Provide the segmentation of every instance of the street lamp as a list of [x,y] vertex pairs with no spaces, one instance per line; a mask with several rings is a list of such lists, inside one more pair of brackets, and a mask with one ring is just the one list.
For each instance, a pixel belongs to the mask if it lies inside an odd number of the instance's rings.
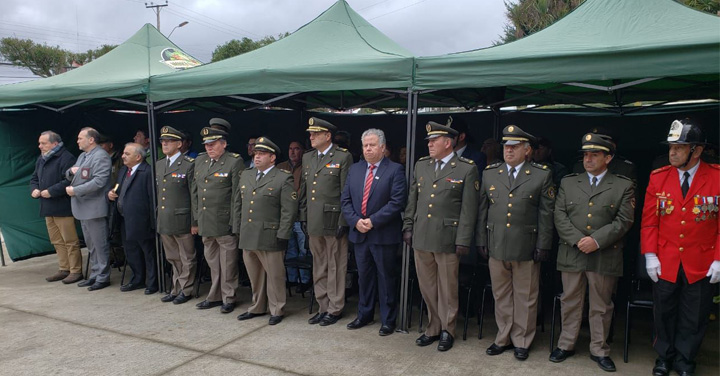
[[175,30],[176,29],[184,26],[188,24],[190,22],[188,21],[183,21],[178,25],[173,28],[170,34],[169,34],[167,38],[169,39],[172,34]]

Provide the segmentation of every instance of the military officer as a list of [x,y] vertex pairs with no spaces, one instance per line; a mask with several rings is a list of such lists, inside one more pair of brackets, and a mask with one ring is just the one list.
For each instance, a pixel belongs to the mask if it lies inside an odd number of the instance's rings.
[[658,355],[652,375],[666,376],[673,369],[681,375],[692,375],[695,370],[695,359],[706,331],[711,310],[714,286],[709,285],[720,282],[720,222],[718,218],[718,200],[720,196],[720,165],[706,163],[701,160],[705,139],[698,125],[691,118],[672,122],[667,139],[670,165],[654,170],[651,174],[646,193],[642,216],[641,233],[641,252],[645,255],[647,272],[653,281],[653,295],[654,327],[656,335],[653,345]]
[[204,127],[201,132],[206,153],[201,153],[195,161],[195,175],[191,182],[191,189],[197,203],[194,218],[197,222],[198,233],[202,238],[204,246],[204,255],[211,272],[212,285],[206,299],[196,305],[200,310],[221,306],[221,313],[229,313],[233,311],[236,303],[235,292],[238,285],[238,276],[237,261],[238,253],[236,236],[232,231],[232,214],[239,203],[234,200],[233,194],[238,186],[239,175],[243,165],[243,161],[239,154],[226,152],[228,132],[210,127]]
[[503,153],[505,162],[489,165],[483,173],[476,237],[479,253],[488,260],[493,294],[496,303],[495,312],[498,331],[495,341],[485,352],[489,355],[497,355],[515,346],[514,356],[519,360],[527,359],[536,329],[540,268],[540,262],[547,259],[553,236],[553,208],[555,193],[551,170],[546,166],[525,161],[531,150],[530,144],[535,138],[514,124],[503,129]]
[[243,250],[243,259],[251,282],[252,292],[252,303],[246,312],[238,316],[238,320],[245,320],[264,315],[268,306],[271,315],[269,325],[276,325],[282,321],[286,302],[284,256],[296,217],[298,207],[293,175],[289,172],[275,167],[276,158],[280,153],[279,147],[267,137],[257,137],[253,151],[254,167],[245,169],[241,175],[239,183],[240,187],[235,194],[235,200],[241,202],[241,211],[235,214],[236,221],[233,232],[239,234],[239,248]]
[[469,253],[477,218],[478,192],[480,187],[478,169],[472,160],[457,156],[453,150],[453,142],[458,133],[456,129],[430,121],[426,126],[429,155],[418,160],[409,193],[408,202],[404,215],[403,240],[415,249],[415,262],[420,290],[428,309],[429,320],[425,333],[416,340],[417,346],[427,346],[439,340],[438,351],[446,351],[453,347],[455,327],[458,309],[458,287],[459,257]]
[[194,176],[194,159],[181,153],[180,149],[183,143],[184,133],[170,126],[166,126],[161,129],[160,141],[163,153],[166,157],[158,161],[155,166],[158,198],[157,231],[161,237],[166,258],[172,267],[172,285],[170,293],[161,298],[161,302],[173,302],[173,304],[181,304],[187,302],[192,296],[192,290],[196,269],[196,259],[193,235],[198,233],[197,222],[193,215],[196,210],[196,202],[191,194],[191,187]]
[[558,344],[549,357],[551,362],[561,362],[575,353],[575,346],[580,330],[586,287],[589,292],[590,356],[604,371],[615,371],[615,365],[609,356],[610,348],[607,342],[614,307],[612,296],[618,279],[623,273],[623,249],[625,236],[633,224],[635,203],[633,182],[629,178],[609,172],[608,166],[615,152],[614,145],[606,138],[594,133],[587,133],[582,140],[583,163],[586,173],[569,175],[562,180],[556,199],[554,222],[560,238],[557,261],[557,270],[561,271],[563,290],[561,301],[562,330]]
[[353,158],[347,149],[341,148],[332,143],[332,134],[338,129],[328,121],[311,117],[308,129],[312,148],[303,155],[299,202],[299,220],[305,232],[309,237],[310,250],[313,256],[313,270],[314,292],[319,305],[319,312],[308,320],[309,324],[332,325],[340,319],[344,307],[345,295],[345,284],[347,268],[348,232],[348,225],[341,211],[340,197],[344,186],[349,167],[353,164]]
[[[631,161],[622,156],[615,154],[608,167],[609,172],[616,175],[621,175],[629,178],[637,184],[637,172],[636,165]],[[616,151],[617,149],[617,136],[609,129],[602,127],[593,127],[589,133],[599,134],[607,137],[613,145]],[[584,167],[583,160],[578,160],[573,166],[573,172],[581,174],[585,172]]]

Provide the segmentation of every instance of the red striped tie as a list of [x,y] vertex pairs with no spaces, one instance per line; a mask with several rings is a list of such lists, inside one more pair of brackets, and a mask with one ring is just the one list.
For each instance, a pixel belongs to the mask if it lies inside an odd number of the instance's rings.
[[370,170],[366,178],[364,187],[362,203],[361,208],[361,212],[363,216],[367,216],[367,205],[372,183],[374,176],[373,171],[376,165],[370,165],[369,168]]

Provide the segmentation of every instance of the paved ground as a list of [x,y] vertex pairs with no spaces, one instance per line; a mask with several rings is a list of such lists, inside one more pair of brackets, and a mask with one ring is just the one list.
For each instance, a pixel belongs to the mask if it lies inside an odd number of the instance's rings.
[[[417,311],[414,325],[409,334],[396,333],[388,337],[378,337],[379,324],[349,332],[344,326],[355,317],[356,296],[349,300],[345,318],[332,327],[308,326],[307,300],[294,294],[288,301],[288,316],[280,325],[267,326],[267,316],[239,323],[235,317],[249,305],[249,288],[241,288],[239,293],[242,303],[231,315],[220,314],[218,308],[200,312],[193,307],[197,300],[178,306],[160,303],[160,295],[145,296],[141,290],[127,293],[119,292],[120,274],[114,271],[109,288],[95,292],[69,285],[45,282],[43,278],[56,270],[56,258],[52,255],[11,264],[0,269],[0,375],[86,374],[91,375],[159,375],[224,374],[257,375],[293,374],[312,375],[549,375],[597,375],[604,374],[588,357],[588,329],[584,328],[579,341],[578,354],[561,364],[548,362],[549,322],[544,333],[539,332],[528,361],[517,362],[510,352],[494,357],[485,356],[484,351],[491,343],[496,329],[491,314],[486,315],[485,338],[477,340],[477,323],[472,319],[467,342],[459,338],[451,351],[442,354],[433,346],[422,348],[413,345],[417,335]],[[612,356],[621,375],[649,375],[655,357],[650,344],[650,323],[647,315],[635,321],[629,363],[622,363],[623,318],[618,319]],[[699,359],[698,375],[719,375],[718,321],[711,323]],[[200,293],[206,293],[209,286],[205,283]]]

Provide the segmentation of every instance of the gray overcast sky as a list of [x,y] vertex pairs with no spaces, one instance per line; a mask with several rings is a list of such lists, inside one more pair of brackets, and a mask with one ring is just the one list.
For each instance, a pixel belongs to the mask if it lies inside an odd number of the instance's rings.
[[[498,37],[505,21],[503,0],[347,0],[351,7],[380,30],[401,45],[417,55],[436,55],[491,46]],[[147,23],[156,24],[156,14],[140,0],[1,0],[0,5],[0,37],[11,36],[30,39],[78,52],[96,48],[103,44],[120,44]],[[187,52],[205,63],[210,61],[212,52],[216,47],[232,39],[250,38],[257,39],[263,36],[295,31],[334,4],[335,0],[169,0],[169,6],[161,8],[161,31],[167,35],[180,22],[189,21],[188,25],[174,31],[171,39]],[[32,75],[27,71],[0,65],[0,84],[26,80]],[[153,1],[164,5],[164,0]]]

